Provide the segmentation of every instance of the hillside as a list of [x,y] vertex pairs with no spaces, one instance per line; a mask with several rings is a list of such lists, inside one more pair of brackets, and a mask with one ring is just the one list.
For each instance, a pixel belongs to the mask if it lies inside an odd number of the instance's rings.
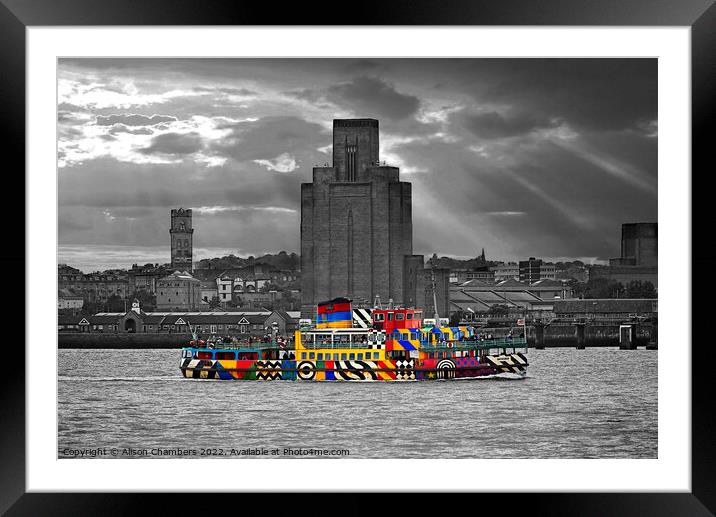
[[219,258],[204,259],[199,261],[196,267],[198,269],[225,269],[238,268],[260,264],[267,264],[275,267],[281,270],[298,270],[300,265],[300,257],[295,253],[288,253],[283,250],[276,254],[267,254],[257,257],[251,256],[244,258],[234,255],[230,255]]

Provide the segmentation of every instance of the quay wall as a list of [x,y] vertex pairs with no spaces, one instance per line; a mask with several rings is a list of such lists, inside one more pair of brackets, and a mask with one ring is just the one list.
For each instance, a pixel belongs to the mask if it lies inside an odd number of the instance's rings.
[[[95,349],[144,349],[148,348],[161,349],[176,349],[185,346],[192,338],[190,334],[175,333],[171,334],[145,333],[98,333],[62,332],[58,335],[58,348]],[[619,347],[619,325],[588,325],[585,329],[584,343],[585,347]],[[576,327],[572,324],[563,326],[548,326],[544,328],[544,343],[545,348],[556,347],[576,347],[578,343]],[[640,325],[635,327],[635,346],[645,346],[651,341],[655,341],[653,329],[650,325]],[[536,347],[536,335],[534,327],[528,327],[527,335],[529,347]],[[495,335],[499,337],[505,332],[500,329],[495,329]]]
[[[619,347],[619,325],[587,325],[584,330],[584,347]],[[576,325],[564,325],[562,326],[548,326],[544,328],[544,344],[545,348],[554,347],[576,347],[578,342]],[[634,342],[636,346],[643,347],[656,338],[652,325],[634,326]],[[533,327],[529,327],[527,332],[528,346],[533,348],[536,344],[536,334]]]
[[177,349],[185,346],[192,338],[191,334],[175,333],[171,334],[151,333],[80,333],[59,332],[58,337],[58,348],[63,349],[73,348],[78,349]]

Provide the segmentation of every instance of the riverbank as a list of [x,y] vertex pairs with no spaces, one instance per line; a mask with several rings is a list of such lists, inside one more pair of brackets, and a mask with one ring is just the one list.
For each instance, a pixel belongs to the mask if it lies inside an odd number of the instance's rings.
[[[63,349],[177,349],[185,346],[193,337],[187,333],[160,334],[154,333],[97,333],[63,332],[58,334],[58,348]],[[542,339],[537,341],[537,333],[534,328],[528,328],[527,336],[529,348],[575,348],[582,345],[589,348],[610,347],[619,347],[619,327],[611,325],[593,325],[583,328],[583,339],[580,329],[576,326],[544,327]],[[645,326],[634,328],[633,346],[643,348],[654,342],[653,328]]]

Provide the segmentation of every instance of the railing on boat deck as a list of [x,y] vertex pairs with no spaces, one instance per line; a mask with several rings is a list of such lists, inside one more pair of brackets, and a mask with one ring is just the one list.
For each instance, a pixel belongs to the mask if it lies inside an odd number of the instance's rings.
[[[522,338],[478,340],[438,342],[430,343],[421,342],[419,350],[431,352],[430,351],[451,349],[458,350],[480,350],[516,348],[527,348],[527,340]],[[187,346],[187,348],[196,348],[212,350],[265,350],[269,349],[286,350],[295,350],[294,343],[285,343],[281,345],[274,341],[270,342],[242,343],[231,343],[227,344],[219,343],[214,344],[212,349],[205,345],[200,347]],[[334,342],[332,343],[302,343],[303,349],[367,349],[376,343],[364,342]]]
[[[430,351],[447,349],[466,350],[477,350],[515,348],[527,348],[527,343],[525,338],[513,338],[511,339],[475,340],[463,341],[436,342],[432,343],[421,342],[419,350]],[[372,342],[336,342],[312,343],[302,342],[302,348],[307,349],[367,349],[376,344]],[[389,335],[387,339],[392,339]]]
[[287,350],[294,350],[295,348],[294,344],[285,342],[281,344],[271,341],[273,342],[238,343],[214,343],[212,347],[209,347],[205,344],[201,346],[193,345],[188,345],[183,348],[191,348],[213,350],[241,350],[245,351],[250,350],[264,350],[268,349]]
[[427,343],[421,343],[420,349],[424,351],[430,351],[447,349],[468,350],[476,350],[516,348],[527,348],[527,342],[525,338],[514,338],[510,339],[474,340]]

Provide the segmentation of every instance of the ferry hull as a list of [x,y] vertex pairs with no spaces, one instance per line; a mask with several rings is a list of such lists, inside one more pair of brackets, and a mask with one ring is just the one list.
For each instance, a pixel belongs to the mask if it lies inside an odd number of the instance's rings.
[[525,375],[528,364],[526,357],[520,352],[508,355],[486,356],[479,360],[474,357],[415,360],[353,361],[267,360],[228,360],[183,358],[180,367],[184,377],[198,379],[243,380],[273,381],[278,380],[321,381],[406,381],[463,379],[486,377],[507,374]]

